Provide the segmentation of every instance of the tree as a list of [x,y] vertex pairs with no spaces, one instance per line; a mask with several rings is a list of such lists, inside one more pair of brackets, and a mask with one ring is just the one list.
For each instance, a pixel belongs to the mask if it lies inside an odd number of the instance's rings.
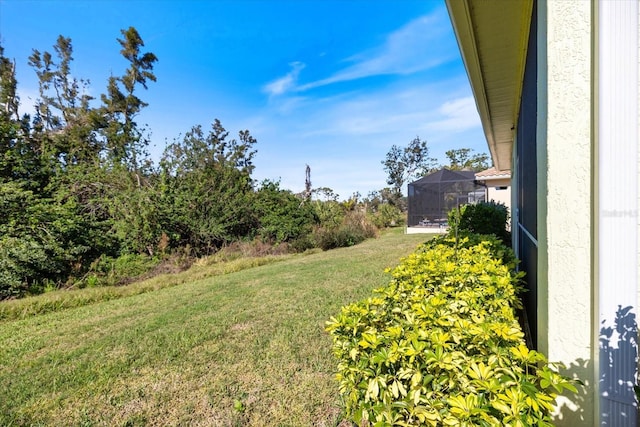
[[288,190],[284,190],[279,187],[279,182],[264,180],[255,194],[254,208],[258,217],[259,225],[259,234],[263,239],[277,243],[294,240],[302,236],[310,233],[314,220],[312,205],[308,203],[301,203],[301,199]]
[[406,210],[406,200],[401,194],[388,187],[386,187],[380,190],[371,191],[363,201],[372,212],[376,212],[382,205],[388,204],[396,207],[402,210]]
[[117,39],[122,48],[120,52],[130,65],[123,76],[119,77],[111,76],[108,81],[107,94],[103,94],[101,98],[104,105],[102,109],[102,117],[103,135],[106,140],[108,151],[108,156],[114,163],[127,163],[135,170],[138,166],[138,156],[143,153],[148,143],[135,120],[136,115],[149,104],[142,101],[136,94],[136,87],[141,86],[146,90],[148,81],[156,82],[156,77],[152,71],[157,58],[152,52],[142,53],[141,49],[145,44],[134,26],[128,29],[121,31],[124,39]]
[[4,49],[0,45],[0,182],[20,181],[25,187],[37,193],[41,192],[48,183],[50,171],[42,161],[42,146],[33,138],[30,115],[19,116],[19,98],[17,94],[17,86],[15,62],[4,56]]
[[4,48],[0,44],[0,117],[4,120],[8,120],[12,119],[18,122],[19,118],[18,109],[19,103],[19,99],[17,95],[17,81],[15,75],[15,62],[13,62],[4,56]]
[[20,153],[24,140],[19,124],[18,108],[19,100],[17,96],[17,81],[15,75],[15,63],[4,56],[4,49],[0,44],[0,182],[15,179],[15,175],[16,169],[20,169],[16,163],[25,157]]
[[239,139],[228,140],[228,133],[217,118],[206,136],[200,125],[193,127],[181,140],[177,140],[166,148],[161,163],[162,204],[165,209],[166,227],[169,237],[180,246],[188,245],[198,254],[210,253],[226,243],[249,235],[257,230],[257,221],[252,205],[253,191],[251,175],[254,167],[252,160],[256,152],[252,146],[257,142],[246,130],[239,132]]
[[71,71],[73,49],[71,39],[60,35],[54,47],[55,56],[48,52],[34,49],[28,63],[35,71],[39,81],[39,97],[37,101],[32,132],[32,136],[42,155],[64,166],[90,160],[95,160],[99,155],[101,148],[96,138],[95,125],[89,103],[93,98],[87,94],[88,81],[73,77]]
[[396,193],[400,194],[405,183],[412,178],[420,176],[427,172],[434,163],[434,159],[428,156],[428,151],[427,142],[423,141],[417,136],[407,146],[403,148],[393,145],[382,162],[384,169],[388,176],[386,181]]
[[333,201],[337,202],[339,195],[334,192],[334,190],[328,187],[319,187],[311,190],[312,197],[315,196],[317,200],[329,201]]
[[312,192],[311,173],[311,169],[309,165],[307,163],[305,170],[305,189],[303,195],[303,200],[306,201],[310,201],[311,199]]
[[446,168],[453,170],[469,170],[477,172],[487,169],[489,166],[489,156],[485,153],[474,153],[474,150],[467,148],[460,149],[454,149],[446,151],[445,153],[450,163]]

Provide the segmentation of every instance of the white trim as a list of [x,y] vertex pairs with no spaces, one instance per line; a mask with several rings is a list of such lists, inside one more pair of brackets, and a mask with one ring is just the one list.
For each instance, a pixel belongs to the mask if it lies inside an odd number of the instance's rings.
[[502,175],[498,176],[489,176],[491,177],[483,176],[479,176],[481,177],[476,176],[476,181],[495,181],[500,180],[511,179],[511,175]]
[[609,346],[600,349],[599,378],[600,412],[601,422],[618,426],[636,426],[637,412],[634,393],[631,384],[637,383],[637,325],[631,333],[620,334],[616,326],[620,326],[619,310],[629,308],[625,315],[626,322],[632,316],[637,316],[638,270],[638,120],[638,43],[638,1],[599,1],[598,6],[598,129],[598,249],[599,322],[600,328],[613,328],[610,337],[599,337]]
[[519,229],[523,231],[526,236],[533,242],[537,249],[538,245],[538,242],[536,238],[520,223],[518,223],[518,225]]

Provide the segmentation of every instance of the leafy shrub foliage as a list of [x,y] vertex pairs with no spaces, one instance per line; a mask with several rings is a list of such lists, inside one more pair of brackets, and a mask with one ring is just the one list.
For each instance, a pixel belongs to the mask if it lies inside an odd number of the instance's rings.
[[510,234],[507,230],[507,222],[509,218],[508,208],[504,204],[492,201],[474,204],[470,204],[462,206],[459,211],[453,209],[448,215],[449,224],[457,228],[459,232],[466,233],[485,234],[483,235],[493,234],[503,241],[504,244],[510,245]]
[[28,278],[47,269],[47,265],[48,257],[43,247],[33,240],[10,238],[3,237],[0,241],[0,300],[6,298],[17,297],[22,295],[28,291],[30,283]]
[[180,140],[176,140],[166,148],[161,161],[161,170],[160,174],[163,202],[165,226],[167,234],[178,247],[190,246],[197,255],[209,255],[228,243],[251,235],[257,226],[257,220],[252,207],[253,193],[251,174],[254,167],[252,161],[256,151],[252,148],[256,141],[247,131],[240,131],[238,140],[228,138],[228,133],[217,118],[207,134],[200,126],[195,126]]
[[314,221],[314,214],[311,205],[295,196],[291,191],[280,189],[279,183],[265,180],[256,193],[254,208],[259,219],[260,226],[258,232],[263,239],[277,243],[293,241],[311,232]]
[[116,258],[102,256],[93,262],[88,272],[82,280],[78,280],[75,285],[79,287],[110,286],[125,284],[137,277],[149,272],[162,261],[156,257],[150,257],[143,254],[124,254]]
[[319,224],[325,227],[337,227],[341,225],[345,218],[347,210],[346,210],[344,205],[334,200],[328,200],[324,201],[318,200],[313,200],[311,203],[315,217],[316,217]]
[[366,216],[363,212],[353,211],[347,211],[341,224],[337,225],[330,224],[316,228],[313,233],[313,238],[316,246],[324,250],[327,250],[342,247],[348,247],[360,243],[366,239],[375,237],[377,233],[377,227],[367,220]]
[[514,251],[509,247],[505,245],[501,239],[492,234],[487,235],[483,235],[471,233],[464,233],[463,237],[456,237],[450,229],[448,234],[429,240],[424,245],[424,249],[434,248],[443,245],[453,248],[470,248],[482,244],[490,253],[491,257],[502,261],[503,265],[507,266],[510,270],[514,271],[519,261],[516,257]]
[[371,222],[379,228],[385,228],[390,227],[399,226],[403,225],[405,218],[405,214],[398,207],[393,205],[389,203],[385,203],[379,205],[375,212],[371,213]]
[[376,290],[375,296],[343,308],[340,314],[329,322],[327,328],[333,339],[333,351],[339,361],[337,378],[346,403],[347,416],[361,426],[421,425],[494,426],[550,426],[554,397],[565,389],[575,391],[574,384],[557,373],[542,354],[527,349],[514,310],[520,307],[521,275],[515,273],[496,256],[497,252],[510,250],[495,241],[470,245],[467,238],[456,246],[450,238],[444,237],[419,248],[391,272],[392,279],[387,286]]

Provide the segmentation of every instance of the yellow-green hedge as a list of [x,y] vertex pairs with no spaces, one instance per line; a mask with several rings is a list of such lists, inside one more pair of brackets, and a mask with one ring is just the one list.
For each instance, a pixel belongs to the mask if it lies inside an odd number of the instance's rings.
[[550,416],[556,395],[564,389],[576,390],[571,382],[557,373],[543,355],[527,348],[515,312],[520,306],[521,275],[513,273],[513,265],[504,265],[503,260],[510,250],[495,240],[473,244],[467,239],[457,242],[443,238],[422,246],[390,271],[392,278],[388,285],[375,291],[375,296],[343,308],[340,314],[328,322],[327,328],[333,339],[333,350],[339,361],[337,378],[345,401],[347,417],[361,426],[429,425],[434,426],[552,426]]

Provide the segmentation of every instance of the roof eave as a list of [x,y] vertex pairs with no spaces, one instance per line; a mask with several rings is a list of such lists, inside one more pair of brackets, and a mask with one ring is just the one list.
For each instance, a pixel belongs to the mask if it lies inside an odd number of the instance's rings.
[[[511,170],[511,155],[520,101],[530,20],[533,0],[512,0],[506,3],[499,0],[476,2],[469,0],[445,0],[471,86],[482,125],[494,166],[500,170]],[[507,59],[516,68],[510,72],[507,79],[491,75],[487,76],[487,64]],[[500,14],[501,22],[505,23],[500,40],[491,35],[494,24],[485,18],[492,15]],[[505,87],[509,89],[509,98],[507,103],[496,95],[492,106],[492,94],[503,91]],[[483,63],[481,56],[485,58]]]
[[495,144],[491,124],[488,103],[477,49],[469,6],[466,0],[461,1],[457,0],[446,0],[446,4],[453,27],[454,31],[475,99],[476,105],[494,165],[498,166],[498,159],[495,158]]
[[502,176],[480,177],[476,177],[476,181],[495,181],[509,179],[512,177],[509,175],[504,175]]

